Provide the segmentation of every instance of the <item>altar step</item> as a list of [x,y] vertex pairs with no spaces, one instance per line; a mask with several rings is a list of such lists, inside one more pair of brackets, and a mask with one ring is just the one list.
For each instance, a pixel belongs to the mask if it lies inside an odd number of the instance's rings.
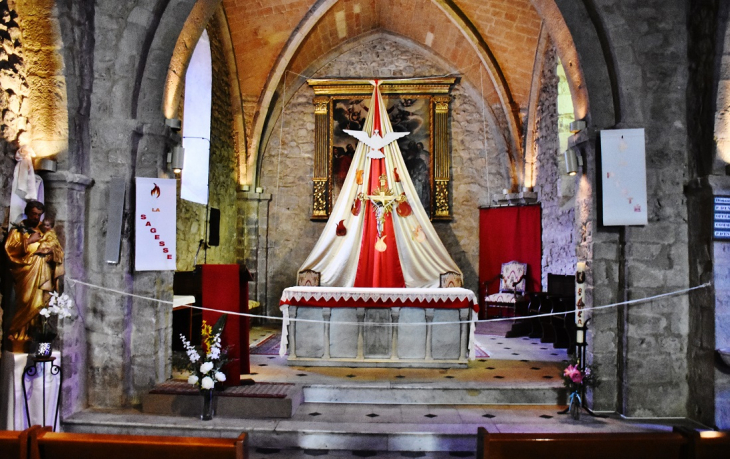
[[[531,386],[521,385],[514,387],[495,387],[483,384],[469,384],[465,386],[446,386],[442,384],[366,384],[320,384],[260,383],[250,386],[229,388],[216,398],[216,415],[222,418],[244,419],[291,418],[302,403],[319,403],[349,405],[546,405],[566,404],[566,393],[562,386],[544,384]],[[160,385],[142,398],[142,411],[147,414],[191,417],[200,411],[200,396],[196,390],[182,381],[171,381]]]
[[576,421],[565,415],[557,414],[564,406],[549,405],[533,406],[470,405],[466,406],[420,405],[355,405],[302,403],[291,419],[237,419],[217,417],[211,421],[201,421],[195,417],[150,415],[131,410],[123,411],[85,410],[62,420],[63,429],[70,432],[215,437],[236,438],[242,431],[249,434],[249,457],[277,459],[326,455],[341,457],[334,451],[348,451],[347,456],[367,457],[389,451],[458,452],[475,452],[477,429],[482,426],[493,432],[617,432],[665,430],[655,418],[652,423],[632,423],[614,416],[606,418],[593,418],[584,413],[580,420]]
[[517,385],[513,387],[496,387],[485,384],[473,384],[452,387],[435,384],[357,384],[340,385],[324,384],[312,384],[303,387],[304,402],[309,403],[369,404],[392,405],[557,405],[566,403],[566,392],[563,386],[555,383],[535,385]]

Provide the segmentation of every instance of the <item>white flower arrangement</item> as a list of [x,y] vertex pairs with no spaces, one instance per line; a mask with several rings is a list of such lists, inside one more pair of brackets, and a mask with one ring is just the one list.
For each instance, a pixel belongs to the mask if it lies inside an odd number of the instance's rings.
[[202,334],[202,347],[199,349],[194,346],[181,333],[180,337],[185,348],[190,364],[189,368],[192,374],[188,377],[187,382],[192,385],[196,385],[199,389],[213,389],[216,383],[225,381],[227,376],[220,370],[227,362],[225,350],[221,350],[221,340],[220,336],[224,325],[226,316],[224,314],[212,328],[203,321]]
[[51,296],[49,300],[48,305],[40,310],[39,313],[42,318],[41,320],[42,324],[41,335],[44,339],[49,339],[52,333],[51,326],[49,322],[52,316],[56,316],[60,319],[71,317],[74,302],[66,293],[60,294],[55,291],[50,293]]

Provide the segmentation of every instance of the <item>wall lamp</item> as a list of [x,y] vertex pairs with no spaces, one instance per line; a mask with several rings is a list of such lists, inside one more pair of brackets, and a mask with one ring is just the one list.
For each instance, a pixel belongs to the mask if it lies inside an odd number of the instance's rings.
[[573,176],[577,174],[579,167],[583,167],[583,163],[582,156],[580,150],[575,147],[569,147],[564,153],[565,157],[565,161],[566,171],[569,176]]
[[176,131],[180,131],[182,126],[181,120],[176,118],[166,118],[165,121],[165,125],[169,127],[171,129]]
[[180,145],[176,145],[168,155],[168,163],[172,169],[175,174],[178,174],[182,171],[184,162],[184,157],[185,149]]

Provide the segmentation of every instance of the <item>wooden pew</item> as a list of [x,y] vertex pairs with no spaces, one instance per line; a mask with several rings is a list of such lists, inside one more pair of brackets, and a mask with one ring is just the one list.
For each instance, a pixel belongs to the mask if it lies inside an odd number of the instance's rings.
[[27,459],[28,455],[28,442],[30,429],[22,431],[0,431],[0,458],[7,459]]
[[30,433],[29,459],[74,459],[78,458],[91,459],[159,459],[163,458],[184,459],[247,459],[247,436],[244,432],[237,439],[189,437],[126,435],[68,433],[50,432],[48,428]]
[[688,439],[689,446],[687,459],[707,459],[726,458],[730,457],[730,431],[698,431],[684,427],[675,427],[673,431],[681,433]]
[[688,441],[681,433],[673,432],[622,433],[618,432],[604,433],[593,432],[581,433],[490,433],[481,426],[478,431],[477,459],[545,459],[570,457],[600,459],[681,459],[687,457]]

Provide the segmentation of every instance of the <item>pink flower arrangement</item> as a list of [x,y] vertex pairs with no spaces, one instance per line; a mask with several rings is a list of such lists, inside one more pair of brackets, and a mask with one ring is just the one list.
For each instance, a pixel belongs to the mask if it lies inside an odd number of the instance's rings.
[[583,380],[583,374],[577,366],[573,365],[569,365],[564,371],[564,376],[571,379],[570,380],[574,383],[578,384],[582,384]]

